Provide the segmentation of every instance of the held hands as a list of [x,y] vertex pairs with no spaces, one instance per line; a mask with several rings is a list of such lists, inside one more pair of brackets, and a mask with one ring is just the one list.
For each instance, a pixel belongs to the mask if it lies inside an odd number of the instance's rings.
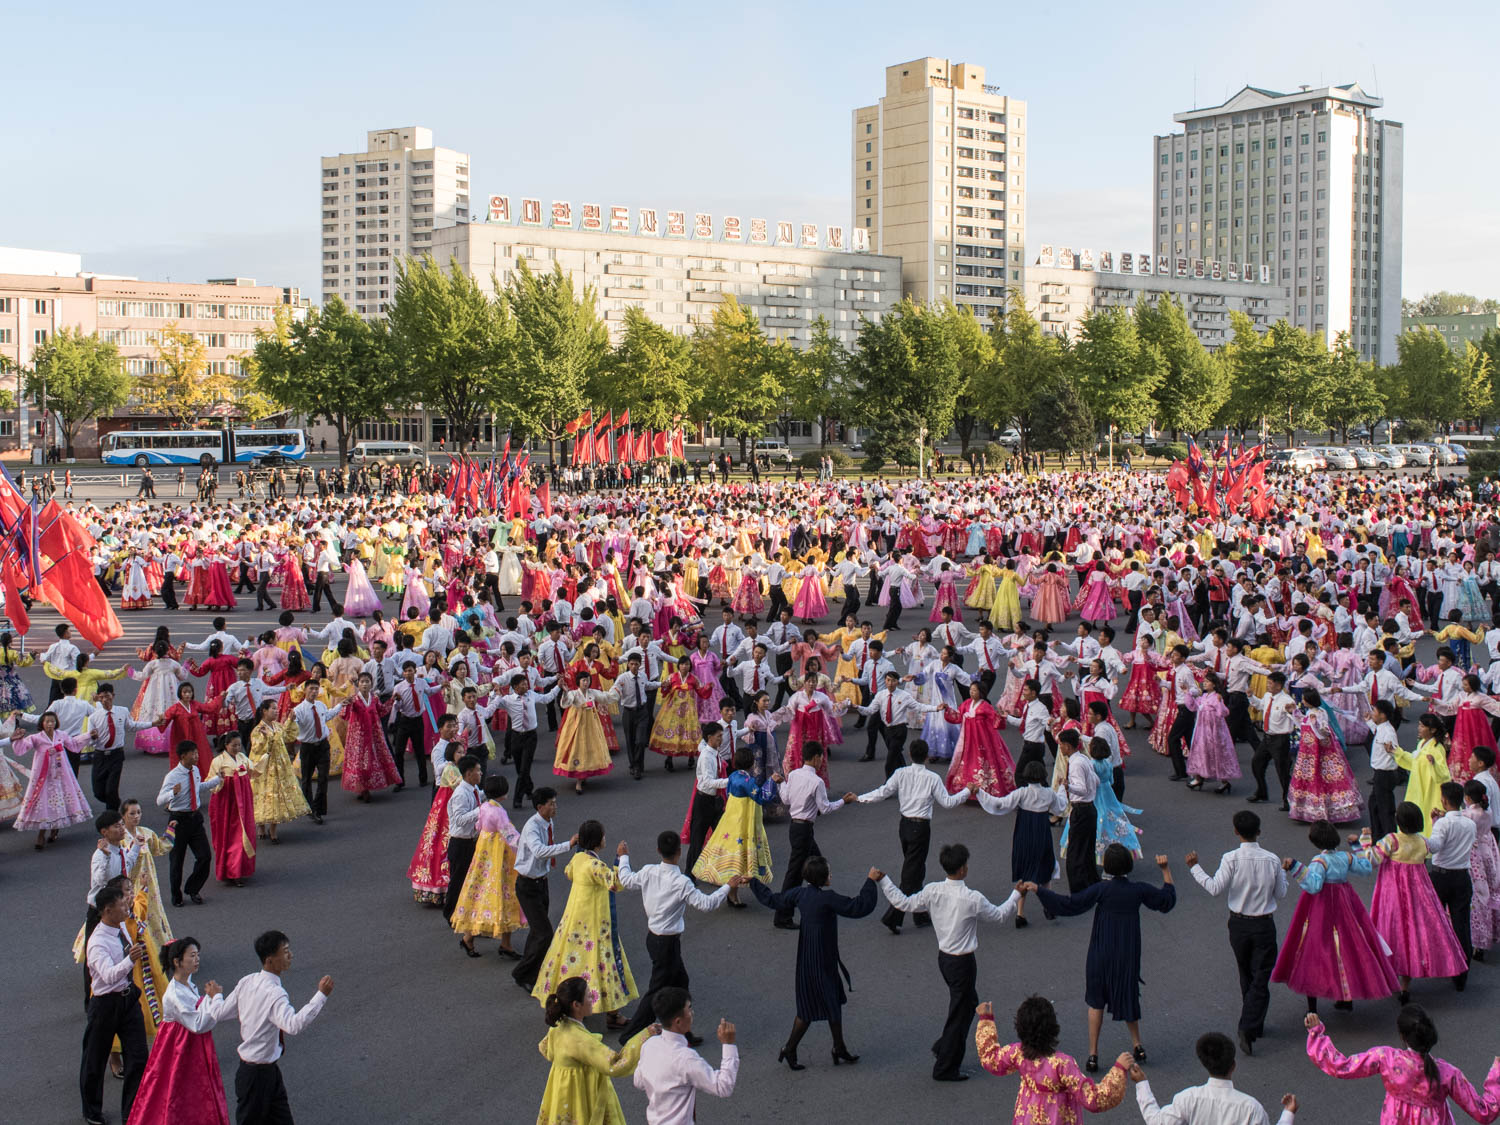
[[108,850],[109,846],[108,841],[101,837],[98,840],[96,844],[96,850],[103,852]]
[[726,1019],[721,1018],[717,1028],[717,1037],[720,1043],[726,1045],[736,1043],[736,1028],[734,1024]]
[[1197,864],[1199,860],[1198,853],[1194,850],[1189,850],[1184,857],[1184,861],[1189,867]]
[[1033,893],[1038,890],[1038,885],[1032,881],[1021,881],[1016,886],[1016,890],[1023,894]]
[[617,857],[624,857],[628,855],[628,845],[626,841],[622,840],[617,844],[616,853]]
[[1298,1099],[1294,1093],[1288,1093],[1282,1096],[1281,1103],[1284,1109],[1294,1114],[1299,1107]]
[[1321,1021],[1319,1017],[1316,1013],[1308,1012],[1304,1019],[1304,1025],[1306,1029],[1313,1030],[1321,1026]]
[[747,876],[739,875],[733,875],[729,881],[729,887],[736,888],[748,885],[750,880]]
[[857,803],[858,795],[853,792],[846,792],[841,799],[848,804]]
[[1127,1051],[1120,1054],[1117,1058],[1115,1065],[1128,1072],[1131,1067],[1135,1065],[1132,1053]]
[[574,833],[570,838],[569,843],[571,847],[577,847],[579,839],[578,833]]
[[1134,1081],[1138,1083],[1146,1080],[1146,1075],[1144,1071],[1138,1063],[1132,1062],[1129,1071],[1129,1077]]
[[1281,861],[1281,865],[1284,871],[1290,872],[1294,866],[1296,861],[1291,857],[1284,857]]
[[978,1018],[993,1018],[993,1006],[991,1002],[981,1002],[976,1009],[976,1014]]
[[334,982],[331,975],[325,975],[320,980],[318,984],[318,991],[322,993],[325,997],[331,994],[334,986]]
[[772,780],[778,785],[785,782],[785,777],[779,773],[773,773]]
[[878,882],[884,878],[884,872],[875,867],[871,867],[868,873],[868,877],[870,880]]
[[648,1029],[648,1036],[658,1036],[662,1034],[663,1029],[661,1023],[653,1023]]
[[222,994],[222,987],[215,981],[209,981],[204,988],[204,994],[210,998],[216,997]]

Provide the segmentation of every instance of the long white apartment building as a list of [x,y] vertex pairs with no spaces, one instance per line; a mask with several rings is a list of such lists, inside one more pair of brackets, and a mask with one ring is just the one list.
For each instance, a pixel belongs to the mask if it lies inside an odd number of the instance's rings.
[[322,157],[320,172],[322,300],[325,304],[336,296],[365,319],[381,319],[394,296],[397,261],[405,255],[421,255],[431,249],[434,231],[469,221],[470,158],[467,153],[434,145],[431,129],[411,126],[368,131],[365,151]]
[[1194,263],[1249,262],[1271,269],[1273,279],[1291,292],[1291,321],[1330,342],[1344,330],[1365,357],[1383,364],[1396,361],[1395,342],[1401,326],[1403,126],[1375,116],[1383,100],[1351,84],[1284,93],[1248,86],[1220,105],[1174,114],[1183,131],[1154,138],[1152,221],[1155,254]]

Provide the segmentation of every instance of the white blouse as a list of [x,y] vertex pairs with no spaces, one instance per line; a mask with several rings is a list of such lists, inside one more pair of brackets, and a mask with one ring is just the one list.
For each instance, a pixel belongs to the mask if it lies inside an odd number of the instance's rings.
[[225,996],[203,997],[191,981],[181,982],[174,978],[168,983],[163,1000],[163,1020],[177,1023],[190,1031],[200,1033],[210,1031],[217,1025],[225,1000]]

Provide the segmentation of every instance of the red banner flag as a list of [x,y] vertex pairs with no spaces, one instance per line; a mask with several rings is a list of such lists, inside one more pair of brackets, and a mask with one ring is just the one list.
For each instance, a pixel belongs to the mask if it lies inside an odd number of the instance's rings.
[[650,460],[652,455],[650,429],[643,429],[635,439],[635,446],[633,452],[634,460],[643,463]]
[[586,410],[570,423],[566,424],[564,428],[566,433],[573,435],[577,433],[580,429],[591,425],[592,418],[592,414],[591,410]]
[[628,408],[622,414],[619,419],[615,424],[615,428],[624,428],[630,426],[630,412]]
[[540,502],[543,514],[549,518],[552,516],[552,506],[550,494],[550,482],[544,479],[537,491],[537,495]]
[[683,429],[679,428],[673,432],[671,438],[671,450],[672,456],[686,461]]
[[40,587],[45,598],[92,644],[99,647],[123,635],[123,630],[106,595],[95,579],[89,553],[95,543],[89,533],[54,502],[50,501],[38,515],[38,524],[42,529],[39,540],[42,569]]
[[652,441],[652,447],[653,455],[657,457],[664,457],[668,455],[668,434],[664,431],[657,431],[654,435]]
[[11,564],[7,562],[0,569],[0,586],[4,595],[4,613],[20,634],[24,635],[29,631],[30,621],[22,600]]
[[607,411],[605,416],[599,421],[594,431],[594,446],[593,451],[596,464],[603,465],[611,463],[613,458],[611,440],[613,429],[612,411]]

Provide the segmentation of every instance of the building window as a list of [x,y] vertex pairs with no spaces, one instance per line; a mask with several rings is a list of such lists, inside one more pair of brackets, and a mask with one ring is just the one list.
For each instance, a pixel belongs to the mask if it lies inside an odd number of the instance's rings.
[[45,343],[48,338],[48,332],[44,329],[39,329],[34,331],[34,343],[39,345]]
[[0,329],[0,344],[7,344],[12,342],[12,330],[8,328]]
[[866,142],[865,150],[869,154],[872,150],[872,142]]
[[872,131],[872,123],[865,123],[865,130],[866,134],[870,134]]

